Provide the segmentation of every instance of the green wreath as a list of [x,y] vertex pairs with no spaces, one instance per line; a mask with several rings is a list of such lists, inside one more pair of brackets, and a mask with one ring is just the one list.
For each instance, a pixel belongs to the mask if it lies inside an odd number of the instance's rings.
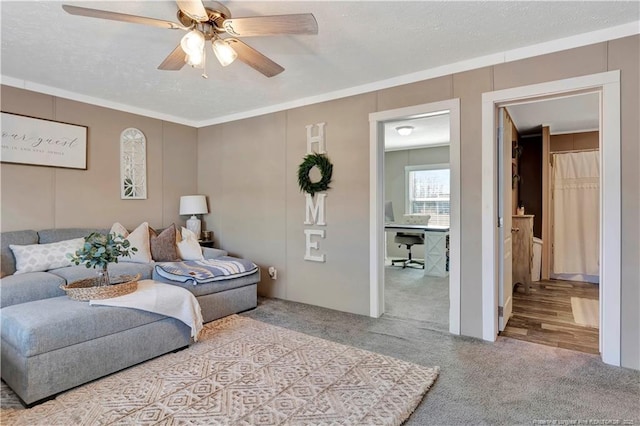
[[[298,169],[298,183],[301,191],[308,193],[312,196],[317,192],[324,191],[330,188],[329,185],[331,183],[333,166],[326,155],[314,153],[306,156]],[[321,178],[318,182],[312,182],[309,176],[309,173],[314,166],[320,170]]]

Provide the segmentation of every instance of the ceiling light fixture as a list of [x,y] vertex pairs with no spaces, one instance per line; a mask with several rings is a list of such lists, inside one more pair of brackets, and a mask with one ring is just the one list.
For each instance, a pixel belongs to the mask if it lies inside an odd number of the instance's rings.
[[[237,59],[237,53],[226,40],[222,39],[208,31],[202,31],[198,29],[194,29],[186,34],[181,40],[181,47],[186,55],[185,61],[194,68],[204,69],[206,60],[205,47],[206,40],[212,40],[212,49],[221,65],[226,67]],[[205,72],[202,77],[207,78]]]
[[233,62],[238,56],[235,50],[230,46],[228,42],[217,37],[216,39],[212,41],[212,48],[217,58],[222,66],[227,66]]
[[205,38],[203,33],[195,29],[194,29],[183,36],[180,43],[183,50],[187,55],[197,55],[202,53],[204,49],[205,42]]
[[407,136],[411,134],[413,132],[414,128],[413,126],[400,126],[395,128],[399,135],[403,136]]
[[187,64],[192,66],[194,68],[202,69],[204,68],[205,58],[204,51],[200,52],[196,52],[189,54],[187,54],[186,60]]
[[194,29],[186,34],[181,40],[181,47],[186,55],[186,63],[194,68],[204,69],[205,61],[204,51],[205,41],[205,37],[203,33]]

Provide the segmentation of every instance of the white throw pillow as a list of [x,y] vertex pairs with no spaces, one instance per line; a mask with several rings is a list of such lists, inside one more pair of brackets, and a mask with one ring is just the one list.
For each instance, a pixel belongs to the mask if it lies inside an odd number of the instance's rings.
[[177,246],[178,254],[182,260],[203,260],[204,258],[202,253],[202,249],[198,242],[196,235],[191,231],[184,227],[182,227],[182,233],[180,239],[177,238]]
[[69,258],[67,258],[67,254],[75,254],[75,252],[83,247],[84,243],[84,238],[78,238],[54,243],[26,245],[9,245],[12,251],[16,260],[16,270],[15,274],[20,274],[30,272],[45,271],[70,266],[73,264]]
[[[138,250],[129,256],[120,256],[118,259],[119,262],[142,263],[151,263],[152,261],[149,238],[149,227],[147,222],[143,222],[134,230],[125,237],[130,243],[130,247],[134,247]],[[123,235],[122,232],[115,232],[118,234]],[[112,226],[112,233],[114,228]]]
[[121,224],[117,222],[112,225],[110,232],[112,234],[120,235],[126,238],[129,234],[128,230]]

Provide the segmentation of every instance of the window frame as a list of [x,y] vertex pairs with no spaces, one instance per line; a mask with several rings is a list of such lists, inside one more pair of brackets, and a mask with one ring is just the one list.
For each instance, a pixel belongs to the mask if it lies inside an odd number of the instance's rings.
[[[405,166],[405,179],[404,183],[405,197],[405,214],[411,214],[410,185],[410,181],[409,177],[411,172],[417,171],[440,170],[445,169],[449,170],[449,184],[451,184],[451,170],[450,163],[436,163],[432,164],[412,165]],[[449,202],[451,202],[451,193],[450,195]]]

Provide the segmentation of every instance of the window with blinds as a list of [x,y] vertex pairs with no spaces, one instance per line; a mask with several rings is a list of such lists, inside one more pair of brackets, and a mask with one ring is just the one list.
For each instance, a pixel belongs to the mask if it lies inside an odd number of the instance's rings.
[[408,166],[405,169],[407,201],[406,210],[408,214],[419,214],[430,215],[429,225],[450,226],[450,170],[448,164],[439,164],[437,165]]

